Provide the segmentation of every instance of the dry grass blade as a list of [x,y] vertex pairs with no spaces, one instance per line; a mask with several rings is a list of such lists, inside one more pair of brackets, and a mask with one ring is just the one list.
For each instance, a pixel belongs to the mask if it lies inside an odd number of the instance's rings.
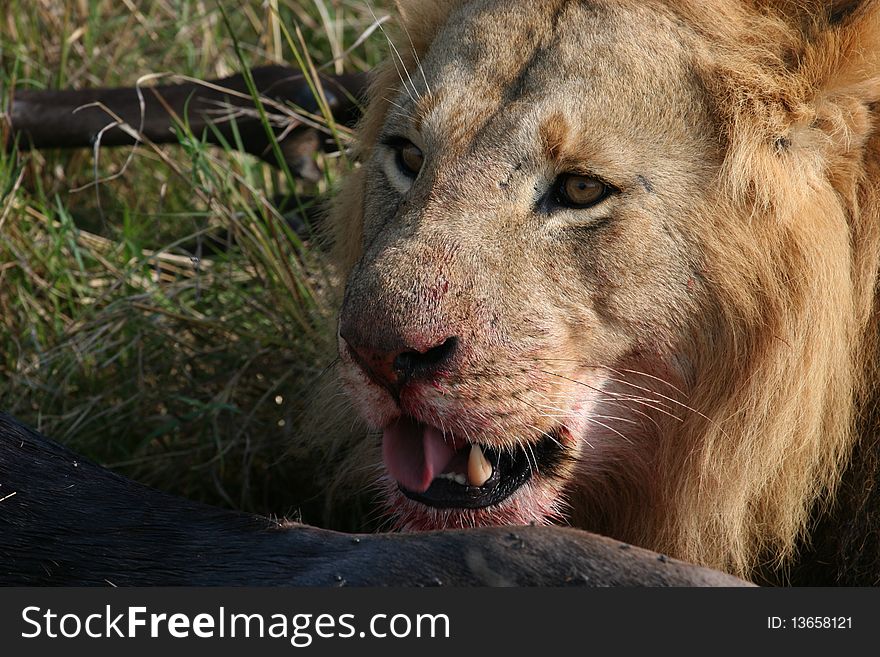
[[[141,140],[138,148],[106,149],[97,141],[95,151],[0,153],[0,406],[103,463],[116,463],[124,473],[161,488],[209,502],[280,515],[299,509],[305,520],[322,521],[314,464],[315,448],[297,441],[305,396],[333,356],[332,300],[333,275],[312,243],[295,233],[269,200],[280,195],[326,195],[348,162],[318,155],[327,177],[316,185],[291,181],[256,159],[231,148],[217,150],[190,129],[186,116],[178,116],[174,126],[181,146],[159,146],[142,137],[137,125],[125,126]],[[351,71],[372,67],[384,50],[381,39],[369,38],[374,20],[361,1],[251,0],[225,4],[226,22],[216,3],[192,0],[175,3],[64,3],[9,0],[0,28],[0,86],[6,103],[10,88],[74,88],[152,83],[170,71],[180,80],[220,78],[240,69],[239,55],[250,65],[299,62],[315,86],[320,63]],[[263,99],[261,111],[276,125],[310,124],[345,146],[352,136],[323,113],[312,114]],[[219,106],[217,113],[234,126],[238,116]]]

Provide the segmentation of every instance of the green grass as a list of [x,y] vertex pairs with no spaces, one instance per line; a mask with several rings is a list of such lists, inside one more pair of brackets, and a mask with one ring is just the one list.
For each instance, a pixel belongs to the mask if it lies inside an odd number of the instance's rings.
[[[327,195],[349,162],[320,157],[326,180],[309,187],[245,154],[208,146],[182,128],[179,146],[102,149],[97,163],[89,150],[0,155],[0,407],[97,461],[148,484],[195,499],[260,513],[298,515],[309,522],[351,527],[358,523],[343,511],[327,518],[321,514],[321,445],[304,443],[300,430],[308,392],[323,384],[322,373],[333,359],[332,275],[317,248],[293,234],[267,200],[280,193]],[[330,62],[347,50],[374,20],[368,5],[360,0],[245,0],[219,3],[206,0],[160,0],[150,3],[86,0],[58,2],[11,0],[0,24],[0,100],[5,108],[12,88],[38,89],[131,86],[144,74],[167,72],[212,79],[265,63]],[[238,248],[196,261],[180,247],[217,228],[234,233]],[[328,68],[338,71],[370,68],[384,55],[384,41],[378,32]]]

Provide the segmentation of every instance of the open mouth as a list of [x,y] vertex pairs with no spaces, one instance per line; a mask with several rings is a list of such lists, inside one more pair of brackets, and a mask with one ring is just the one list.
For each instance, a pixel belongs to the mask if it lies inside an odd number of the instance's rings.
[[464,440],[406,416],[400,418],[386,428],[383,435],[383,454],[386,467],[403,494],[413,500],[432,507],[476,509],[497,505],[524,485],[535,475],[550,476],[557,470],[564,456],[558,431],[550,432],[537,441],[511,449],[502,449]]

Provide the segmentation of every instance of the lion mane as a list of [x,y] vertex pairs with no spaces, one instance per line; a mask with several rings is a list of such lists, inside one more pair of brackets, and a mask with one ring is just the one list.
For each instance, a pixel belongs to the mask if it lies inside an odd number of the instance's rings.
[[[649,507],[629,498],[626,484],[642,475],[623,472],[613,483],[570,498],[570,523],[689,561],[761,581],[780,583],[880,583],[880,496],[877,484],[880,418],[878,411],[878,265],[880,258],[880,2],[775,2],[712,0],[601,0],[600,5],[640,6],[687,27],[699,80],[707,92],[722,160],[712,182],[697,278],[703,316],[686,353],[695,377],[688,382],[687,413],[666,424],[654,455],[658,494]],[[365,161],[375,147],[402,75],[413,74],[451,13],[470,3],[463,0],[398,0],[402,28],[396,36],[395,54],[376,74],[359,134],[358,158]],[[364,192],[372,182],[363,166],[349,174],[331,213],[333,256],[344,275],[352,271],[363,252]],[[350,432],[351,414],[340,409],[335,398],[322,404],[322,415],[342,418],[333,453],[346,452],[336,483],[349,480],[377,455],[375,441],[365,440],[363,430]]]

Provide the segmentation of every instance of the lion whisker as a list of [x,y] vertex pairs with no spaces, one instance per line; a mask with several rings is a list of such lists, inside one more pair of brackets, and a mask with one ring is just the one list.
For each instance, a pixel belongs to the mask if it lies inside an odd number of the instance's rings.
[[[669,412],[656,407],[655,405],[666,406],[668,405],[658,400],[646,398],[641,398],[605,389],[601,389],[581,381],[553,372],[542,370],[543,373],[560,378],[585,387],[591,390],[644,405],[667,415],[680,421],[682,420]],[[701,415],[697,410],[687,405],[664,396],[658,393],[654,393],[685,408]],[[654,392],[649,389],[641,388],[650,394]]]
[[[605,400],[605,403],[618,403],[631,402],[650,409],[667,416],[679,422],[684,422],[683,418],[678,416],[662,407],[657,405],[659,402],[642,397],[630,396],[622,394],[614,398]],[[630,409],[635,412],[636,409]],[[632,408],[628,406],[626,408]]]
[[[527,454],[527,461],[531,474],[534,475],[539,470],[538,467],[537,459],[532,448],[531,443],[527,442],[525,444],[526,449],[533,459],[530,461]],[[532,462],[534,462],[534,468],[532,468]]]
[[[631,401],[639,403],[652,409],[665,414],[679,422],[684,421],[677,416],[651,404],[649,400],[645,400],[632,396],[623,396],[625,397],[607,398],[598,398],[595,403],[609,403],[622,406],[631,412],[642,416],[650,421],[659,429],[659,425],[656,420],[646,413],[629,405],[624,403],[624,401]],[[573,395],[567,395],[563,396],[557,395],[554,400],[566,403],[577,401],[577,397]],[[605,419],[614,419],[629,422],[633,424],[639,424],[631,419],[610,416],[606,416]],[[546,407],[554,410],[564,412],[569,418],[571,413],[557,407]],[[550,398],[534,390],[534,394],[549,400]],[[527,404],[529,403],[524,400],[519,400]],[[604,417],[600,415],[594,415],[597,417]]]
[[[411,100],[415,103],[419,95],[416,87],[397,48],[389,36],[373,10],[372,6],[368,1],[367,6],[374,20],[378,24],[381,31],[392,51],[392,60],[399,78]],[[407,79],[406,81],[400,71],[402,67]]]
[[686,392],[676,386],[666,379],[642,371],[624,368],[620,372],[626,373],[630,373],[652,379],[669,387],[680,394],[685,397],[689,396]]
[[603,427],[608,430],[613,432],[628,443],[633,444],[631,440],[622,433],[614,428],[591,417],[587,417],[586,420],[593,423]]
[[409,42],[416,63],[417,69],[421,74],[421,76],[428,94],[430,95],[432,91],[429,84],[423,67],[420,58],[416,49],[410,33],[404,21],[402,25],[404,32]]
[[407,113],[409,111],[401,105],[395,102],[386,96],[385,97],[384,95],[383,100],[389,104],[395,107],[403,113]]
[[679,406],[697,414],[706,419],[711,419],[704,415],[697,409],[691,406],[666,395],[642,386],[630,382],[622,379],[612,378],[608,380],[634,388],[663,399],[671,403],[671,404]]
[[649,378],[665,385],[684,396],[687,397],[687,393],[679,388],[669,381],[661,377],[639,370],[627,368],[618,369],[604,364],[592,363],[583,361],[576,359],[548,358],[535,358],[540,362],[562,362],[575,363],[585,367],[597,369],[604,369],[618,374],[622,376],[625,372]]
[[[626,400],[610,398],[597,400],[598,403],[607,403],[625,407],[629,412],[637,414],[649,420],[659,430],[660,428],[659,423],[647,413],[639,409],[633,407],[625,403]],[[667,415],[680,422],[683,420],[671,414],[667,413]],[[644,404],[659,412],[666,412],[661,409],[657,409],[652,406]],[[634,399],[632,400],[637,402],[641,400]]]

